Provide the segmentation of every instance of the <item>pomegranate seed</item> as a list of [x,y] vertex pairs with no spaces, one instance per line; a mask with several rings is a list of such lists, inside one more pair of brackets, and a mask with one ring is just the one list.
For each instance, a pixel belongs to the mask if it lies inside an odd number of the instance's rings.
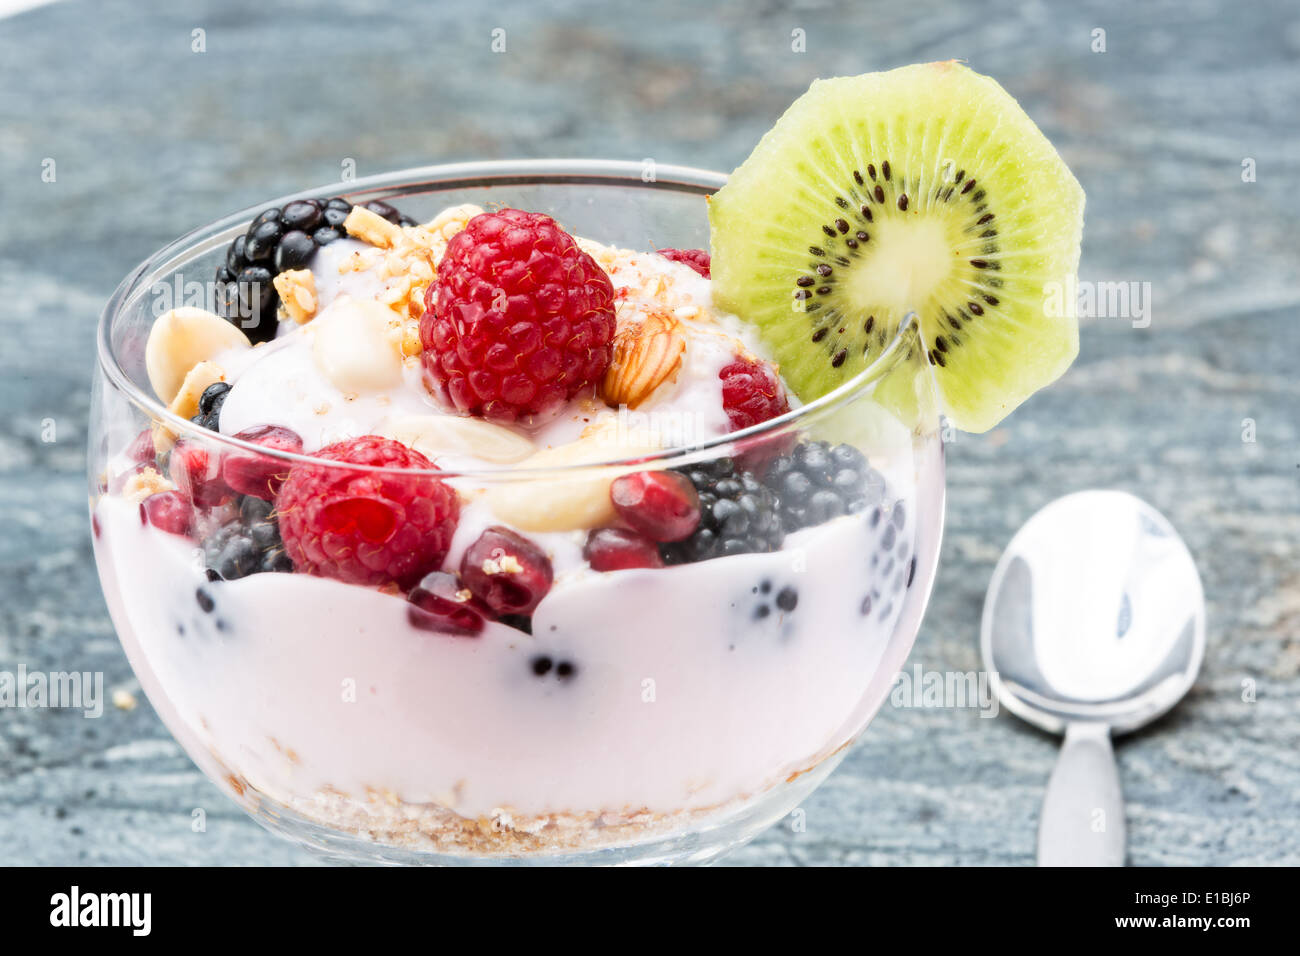
[[668,542],[683,540],[694,532],[700,522],[700,502],[696,489],[686,476],[676,472],[659,470],[640,472],[619,477],[612,482],[610,494],[613,505],[624,521],[634,529],[653,541]]
[[641,568],[662,568],[664,564],[655,542],[637,532],[619,528],[604,528],[590,532],[582,554],[595,571],[605,572]]
[[151,429],[146,428],[136,436],[126,450],[126,456],[132,462],[152,466],[155,462],[156,452]]
[[169,472],[171,479],[180,491],[189,497],[198,508],[210,508],[221,504],[233,497],[231,491],[221,480],[219,462],[216,454],[194,440],[180,440],[171,450],[169,462]]
[[488,611],[454,575],[446,572],[434,572],[425,576],[409,595],[408,620],[415,628],[460,636],[475,636],[482,632]]
[[151,524],[163,531],[187,537],[191,532],[194,522],[194,509],[189,499],[181,492],[173,490],[154,494],[144,499],[140,505],[140,514],[142,523]]
[[[239,493],[253,496],[269,501],[274,499],[289,472],[289,464],[273,457],[242,453],[233,453],[226,456],[221,463],[221,477],[225,484]],[[261,425],[246,429],[236,434],[235,438],[261,445],[273,450],[297,454],[303,452],[302,438],[290,429],[272,425]]]
[[550,560],[534,543],[506,527],[494,526],[489,528],[466,550],[461,563],[460,576],[466,587],[494,612],[500,615],[526,615],[531,613],[550,590],[553,580],[553,570]]

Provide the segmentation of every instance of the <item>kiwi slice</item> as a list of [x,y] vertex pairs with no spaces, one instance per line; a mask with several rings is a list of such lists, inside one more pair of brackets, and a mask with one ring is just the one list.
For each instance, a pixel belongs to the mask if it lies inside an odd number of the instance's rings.
[[958,428],[979,432],[992,427],[1035,391],[1061,376],[1078,352],[1078,332],[1070,278],[1077,272],[1084,200],[1082,189],[1046,138],[1002,86],[954,61],[819,81],[794,103],[710,202],[713,290],[718,305],[756,323],[792,389],[807,402],[859,373],[886,347],[907,311],[919,315],[920,341],[948,418]]

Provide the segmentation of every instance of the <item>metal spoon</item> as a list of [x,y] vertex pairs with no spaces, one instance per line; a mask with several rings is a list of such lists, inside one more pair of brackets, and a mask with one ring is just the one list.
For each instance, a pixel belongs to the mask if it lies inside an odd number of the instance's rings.
[[1035,514],[1015,535],[994,570],[983,609],[981,649],[992,687],[1003,705],[1029,723],[1066,738],[1048,785],[1038,831],[1038,865],[1122,866],[1125,858],[1125,826],[1121,789],[1109,737],[1135,730],[1171,709],[1193,684],[1205,651],[1205,612],[1201,582],[1189,550],[1167,520],[1148,504],[1124,492],[1089,490],[1057,499]]

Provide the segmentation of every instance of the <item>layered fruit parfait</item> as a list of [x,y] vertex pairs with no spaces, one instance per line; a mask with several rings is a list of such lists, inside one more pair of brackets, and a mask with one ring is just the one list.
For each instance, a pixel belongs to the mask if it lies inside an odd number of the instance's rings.
[[[914,124],[809,126],[828,107],[814,86],[711,201],[712,251],[595,242],[541,210],[457,203],[416,220],[385,202],[310,197],[264,209],[224,252],[212,307],[176,305],[152,322],[142,352],[152,420],[108,426],[91,506],[96,554],[113,619],[148,695],[193,756],[251,806],[391,845],[456,854],[515,854],[631,845],[780,804],[771,796],[832,762],[880,704],[919,623],[934,570],[942,505],[942,456],[929,409],[936,396],[965,427],[986,427],[1069,362],[1073,320],[1033,319],[1027,292],[1075,266],[1080,208],[1040,203],[1049,182],[1062,194],[1074,183],[1050,146],[997,85],[948,63],[841,81],[881,105],[901,88],[935,111],[946,92],[1020,151],[976,149],[980,181],[927,155],[921,137],[936,117],[918,109]],[[1013,226],[998,239],[995,214]]]

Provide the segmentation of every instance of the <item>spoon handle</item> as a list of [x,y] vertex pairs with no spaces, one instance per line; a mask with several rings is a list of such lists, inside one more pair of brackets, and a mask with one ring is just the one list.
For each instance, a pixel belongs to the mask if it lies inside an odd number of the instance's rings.
[[1118,773],[1110,740],[1109,728],[1105,724],[1077,722],[1067,725],[1063,747],[1047,787],[1038,831],[1038,865],[1043,866],[1123,866],[1125,857],[1125,819]]

